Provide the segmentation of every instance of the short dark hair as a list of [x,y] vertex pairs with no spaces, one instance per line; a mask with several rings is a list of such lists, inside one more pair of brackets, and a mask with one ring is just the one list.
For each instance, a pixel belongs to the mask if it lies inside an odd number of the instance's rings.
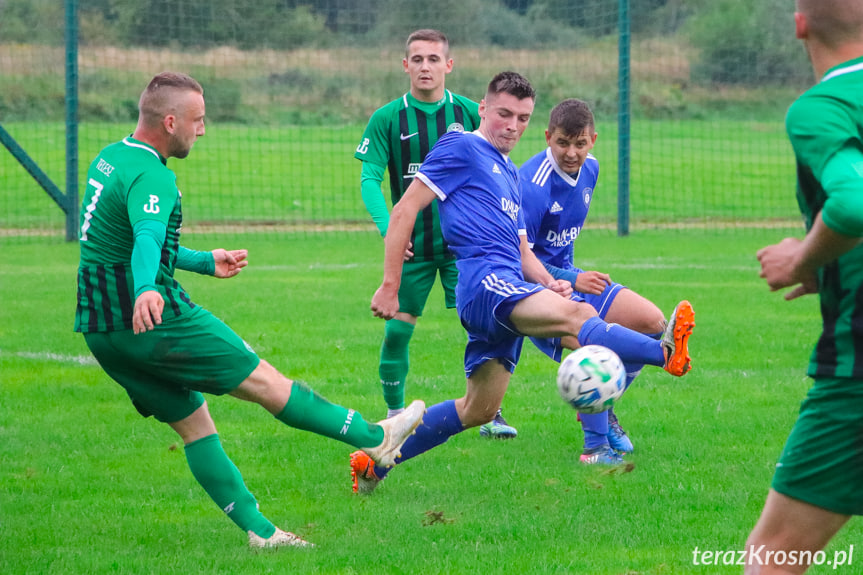
[[413,42],[420,41],[434,42],[441,43],[444,48],[444,53],[447,54],[449,50],[449,43],[445,34],[440,31],[433,29],[421,29],[413,32],[409,35],[405,45],[405,54],[409,55],[410,46]]
[[553,132],[558,128],[568,137],[580,135],[586,128],[595,129],[595,124],[594,117],[590,108],[587,103],[581,100],[572,98],[564,100],[554,107],[550,114],[548,129],[549,133]]
[[150,125],[157,123],[168,114],[174,112],[177,104],[176,97],[178,93],[190,91],[203,94],[203,89],[197,81],[187,74],[172,72],[164,72],[154,76],[141,96],[139,102],[139,113],[146,123]]
[[524,76],[512,71],[505,71],[498,74],[492,79],[487,88],[486,97],[503,93],[507,93],[521,100],[528,98],[535,100],[536,96],[535,90]]

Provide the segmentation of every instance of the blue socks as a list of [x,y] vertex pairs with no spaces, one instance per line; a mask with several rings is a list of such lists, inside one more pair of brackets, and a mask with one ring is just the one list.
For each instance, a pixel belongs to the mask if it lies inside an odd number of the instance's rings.
[[598,317],[592,317],[584,323],[578,335],[578,340],[581,345],[600,345],[611,349],[616,352],[623,362],[648,364],[661,367],[665,365],[665,357],[661,343],[647,335],[642,334],[616,324],[606,322]]
[[[428,408],[423,418],[423,423],[416,429],[416,433],[410,436],[401,449],[401,457],[396,459],[396,464],[400,463],[427,451],[446,442],[450,437],[463,431],[463,427],[455,406],[455,400],[450,400],[432,406]],[[383,479],[391,468],[382,467],[376,465],[374,471],[377,477]]]

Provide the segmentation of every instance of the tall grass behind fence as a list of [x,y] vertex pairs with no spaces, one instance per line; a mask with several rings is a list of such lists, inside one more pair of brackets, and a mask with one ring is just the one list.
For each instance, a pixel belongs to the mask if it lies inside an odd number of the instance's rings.
[[[79,89],[80,187],[83,191],[87,165],[100,148],[134,131],[138,95],[152,75],[168,69],[192,73],[205,87],[209,130],[188,159],[170,161],[185,197],[186,231],[205,232],[213,228],[264,231],[278,235],[284,230],[373,230],[359,195],[359,162],[352,158],[369,115],[379,106],[403,94],[409,86],[401,65],[404,38],[410,30],[431,25],[449,34],[455,67],[446,84],[454,91],[479,100],[491,75],[508,68],[525,74],[538,89],[537,113],[512,158],[519,163],[543,149],[548,110],[562,98],[577,97],[587,100],[597,112],[601,177],[588,225],[614,232],[617,214],[618,172],[618,75],[617,0],[590,0],[592,18],[574,21],[568,2],[467,0],[461,3],[444,2],[436,12],[399,1],[321,2],[302,9],[293,2],[274,3],[284,8],[273,13],[273,2],[186,2],[182,12],[160,20],[144,18],[134,6],[159,2],[120,0],[99,11],[100,2],[80,8]],[[786,107],[811,79],[801,49],[789,51],[785,59],[795,61],[800,73],[772,78],[756,60],[764,50],[740,54],[740,39],[728,36],[727,53],[715,54],[701,44],[708,34],[693,11],[672,12],[673,5],[699,4],[652,0],[633,8],[631,63],[631,140],[630,231],[659,226],[696,227],[786,225],[798,221],[794,196],[794,165],[781,125]],[[28,35],[14,26],[13,3],[0,5],[0,123],[61,189],[65,189],[63,13],[49,2],[36,0],[29,21],[34,32]],[[0,148],[0,237],[63,234],[63,213],[9,153]],[[772,15],[790,26],[791,10],[787,5]],[[756,41],[765,30],[738,26]],[[249,20],[259,28],[258,38],[241,24]],[[720,65],[726,58],[737,66],[728,70]],[[275,33],[268,20],[283,22]]]

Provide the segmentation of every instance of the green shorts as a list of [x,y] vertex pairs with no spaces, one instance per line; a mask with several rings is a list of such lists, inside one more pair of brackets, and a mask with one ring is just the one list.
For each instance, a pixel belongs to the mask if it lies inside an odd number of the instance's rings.
[[776,468],[772,484],[773,489],[782,494],[833,512],[845,515],[863,515],[863,495],[860,490],[863,480],[863,381],[841,378],[817,378],[802,404],[799,416],[791,432]]
[[153,416],[164,423],[174,423],[190,415],[205,402],[201,392],[219,395],[231,392],[245,380],[259,364],[259,358],[235,332],[205,309],[197,307],[190,312],[164,322],[153,330],[135,336],[131,330],[89,333],[84,334],[87,345],[106,373],[126,390],[136,408],[144,417]]
[[440,274],[441,284],[444,290],[446,308],[454,308],[456,304],[455,291],[458,273],[454,260],[418,262],[407,262],[403,263],[402,279],[398,295],[399,299],[399,311],[417,317],[421,316],[437,275]]

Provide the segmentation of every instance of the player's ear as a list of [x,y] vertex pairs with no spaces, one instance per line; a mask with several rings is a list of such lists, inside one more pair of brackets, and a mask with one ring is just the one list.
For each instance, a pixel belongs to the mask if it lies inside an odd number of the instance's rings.
[[447,59],[446,69],[445,73],[449,73],[452,71],[454,62],[452,58],[448,58],[450,59]]
[[806,39],[808,36],[808,22],[805,15],[799,12],[794,13],[795,24],[795,28],[796,38],[802,40]]
[[168,134],[174,134],[176,127],[176,118],[173,114],[169,114],[164,117],[162,121],[162,124]]

